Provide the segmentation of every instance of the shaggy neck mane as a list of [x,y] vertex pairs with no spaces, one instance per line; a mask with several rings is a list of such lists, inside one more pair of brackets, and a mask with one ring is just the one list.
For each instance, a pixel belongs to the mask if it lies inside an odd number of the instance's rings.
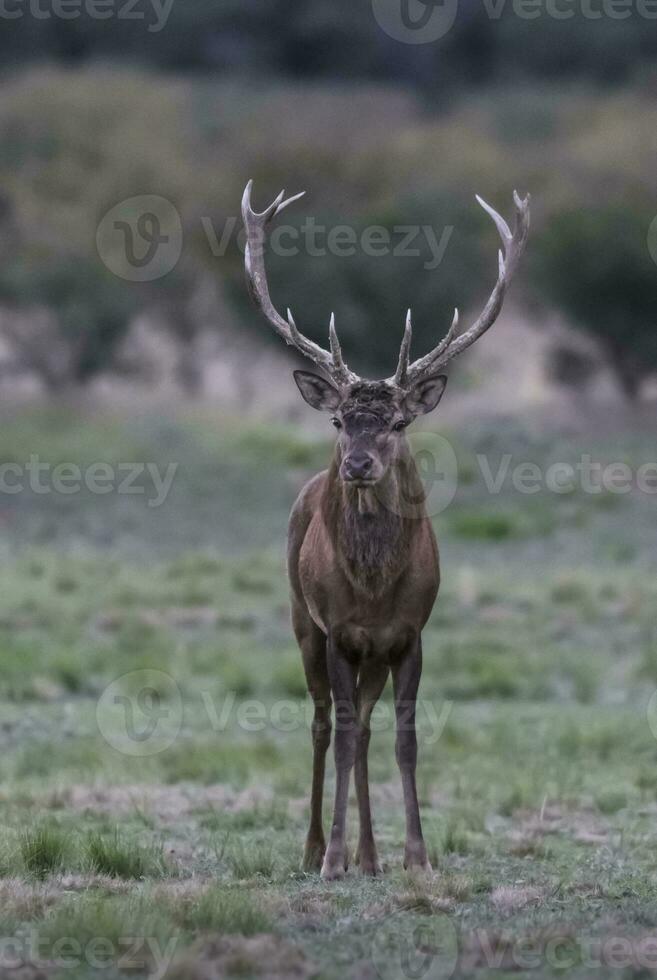
[[337,451],[329,471],[323,509],[325,521],[343,569],[354,586],[372,595],[380,594],[397,579],[408,563],[411,539],[419,517],[425,516],[424,491],[414,462],[407,447],[403,457],[375,487],[358,489],[345,484],[339,477],[340,458]]

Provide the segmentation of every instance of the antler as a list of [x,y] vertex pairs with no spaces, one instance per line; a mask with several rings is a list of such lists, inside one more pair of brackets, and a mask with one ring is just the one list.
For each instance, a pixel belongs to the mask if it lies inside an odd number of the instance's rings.
[[340,386],[350,384],[360,379],[348,369],[343,359],[335,327],[335,317],[331,315],[329,330],[330,353],[303,335],[297,328],[291,312],[287,309],[287,320],[283,319],[275,308],[270,297],[264,260],[265,230],[270,221],[289,205],[303,196],[304,192],[286,199],[284,190],[262,213],[255,212],[251,206],[252,179],[246,185],[242,201],[242,213],[247,239],[245,254],[245,268],[248,286],[253,301],[262,311],[279,336],[289,345],[294,347],[311,360],[326,373]]
[[470,346],[492,326],[501,311],[506,291],[526,243],[530,225],[529,194],[523,201],[514,190],[515,220],[513,234],[503,217],[479,197],[475,198],[494,221],[502,240],[503,249],[498,252],[499,269],[497,282],[487,303],[478,319],[468,330],[454,339],[459,320],[458,310],[455,310],[451,327],[444,338],[432,352],[410,364],[409,356],[412,329],[409,309],[396,374],[387,380],[393,384],[407,389],[424,377],[434,374]]

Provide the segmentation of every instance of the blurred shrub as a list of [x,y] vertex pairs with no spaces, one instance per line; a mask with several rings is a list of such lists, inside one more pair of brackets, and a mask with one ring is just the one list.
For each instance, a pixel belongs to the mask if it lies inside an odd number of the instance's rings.
[[31,253],[29,261],[16,261],[0,268],[0,301],[8,306],[21,309],[46,308],[52,315],[47,327],[35,334],[20,328],[12,331],[10,324],[11,338],[24,365],[35,371],[51,390],[87,382],[101,371],[111,367],[115,352],[126,331],[135,307],[135,294],[126,289],[124,283],[106,270],[100,263],[67,255],[35,255]]
[[[0,176],[2,183],[0,211],[0,302],[23,316],[14,325],[5,317],[5,326],[22,365],[35,371],[52,390],[89,381],[98,371],[118,368],[115,356],[134,315],[150,309],[176,339],[180,353],[179,378],[187,389],[195,386],[195,366],[190,355],[198,322],[190,309],[199,273],[192,248],[173,273],[154,283],[133,283],[110,274],[96,252],[96,230],[103,216],[120,201],[142,194],[159,194],[169,199],[187,226],[200,211],[198,191],[211,183],[202,161],[193,161],[191,134],[180,135],[189,97],[188,85],[164,80],[154,87],[145,76],[129,71],[98,70],[77,74],[39,68],[10,79],[0,101]],[[133,371],[141,366],[123,362],[119,369]],[[39,308],[50,315],[37,321],[35,313]]]
[[[317,82],[300,85],[257,79],[206,80],[158,76],[130,69],[36,70],[7,78],[0,104],[0,299],[26,316],[14,332],[14,345],[56,365],[40,364],[55,387],[67,377],[83,381],[116,361],[117,346],[130,318],[143,310],[174,337],[179,356],[179,381],[191,391],[199,379],[199,330],[213,327],[227,336],[238,321],[262,342],[278,343],[249,303],[244,286],[238,201],[247,178],[255,177],[255,206],[264,206],[282,186],[309,191],[307,199],[285,213],[284,222],[299,230],[309,216],[329,230],[348,222],[359,242],[367,229],[379,226],[391,233],[391,245],[384,254],[366,254],[358,244],[352,254],[310,254],[302,243],[298,255],[267,255],[272,295],[281,310],[291,306],[302,329],[324,344],[333,308],[347,357],[356,371],[386,375],[394,371],[407,307],[414,311],[414,355],[426,352],[445,333],[457,304],[465,317],[487,297],[495,279],[496,231],[472,198],[477,191],[508,216],[513,186],[533,192],[535,203],[528,260],[542,249],[543,227],[551,214],[591,204],[627,185],[650,192],[654,171],[650,122],[654,110],[648,94],[610,95],[554,86],[493,88],[439,113],[401,89]],[[176,271],[148,285],[109,279],[96,253],[95,238],[99,221],[116,203],[140,194],[159,194],[173,203],[184,229],[184,252]],[[536,282],[547,301],[569,309],[570,299],[561,297],[573,265],[567,261],[562,285],[558,242]],[[322,27],[311,12],[290,12],[295,37]],[[223,10],[237,26],[250,10],[258,23],[268,20],[258,9],[231,3]],[[437,241],[453,227],[440,262],[422,226],[430,226]],[[216,4],[189,4],[202,13],[209,45]],[[407,256],[399,253],[404,228],[419,227]],[[48,325],[27,320],[39,305],[48,315]],[[121,25],[108,22],[104,45]],[[512,295],[527,280],[525,264]],[[171,21],[188,15],[176,4]],[[327,25],[334,15],[326,6]]]
[[647,202],[642,206],[613,202],[602,206],[563,210],[554,216],[534,244],[536,282],[547,301],[564,311],[577,326],[593,335],[600,343],[625,395],[632,400],[636,397],[643,378],[657,371],[657,332],[655,328],[655,311],[657,307],[657,269],[648,249],[647,236],[651,214]]

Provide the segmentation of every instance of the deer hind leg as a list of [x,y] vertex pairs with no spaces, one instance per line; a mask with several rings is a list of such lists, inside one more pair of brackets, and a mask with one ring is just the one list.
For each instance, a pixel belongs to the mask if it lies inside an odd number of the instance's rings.
[[322,812],[326,754],[330,744],[331,734],[331,693],[326,661],[326,637],[302,608],[294,608],[293,613],[293,624],[301,650],[308,689],[314,704],[314,715],[311,728],[313,751],[313,768],[310,807],[310,822],[304,850],[303,871],[320,871],[326,848],[323,827]]
[[359,812],[360,833],[356,862],[363,875],[375,875],[381,872],[373,833],[370,804],[368,774],[368,753],[370,738],[370,721],[372,712],[384,688],[389,672],[388,666],[384,661],[368,660],[362,664],[358,680],[357,697],[357,733],[355,767],[355,781]]
[[419,637],[413,645],[392,668],[396,717],[397,721],[396,756],[401,775],[406,817],[406,841],[404,861],[404,868],[420,868],[427,871],[431,870],[423,837],[416,786],[417,744],[416,729],[416,702],[422,666],[422,649]]
[[334,811],[329,844],[325,855],[321,873],[323,878],[330,880],[342,877],[348,866],[346,839],[346,815],[351,771],[355,763],[357,730],[356,717],[356,694],[357,664],[350,661],[338,647],[333,637],[329,635],[327,654],[328,671],[335,708],[335,732],[334,745],[336,776]]

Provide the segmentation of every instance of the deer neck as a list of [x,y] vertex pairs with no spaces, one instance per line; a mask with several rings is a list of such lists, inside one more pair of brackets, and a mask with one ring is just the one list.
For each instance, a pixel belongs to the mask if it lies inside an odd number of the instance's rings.
[[417,524],[417,517],[424,514],[424,505],[419,516],[416,508],[410,516],[408,501],[416,498],[421,484],[410,453],[396,466],[392,466],[382,480],[373,487],[357,488],[344,483],[339,477],[340,460],[336,456],[330,469],[325,500],[325,517],[341,567],[354,587],[373,596],[380,595],[395,582],[408,564],[411,538]]

